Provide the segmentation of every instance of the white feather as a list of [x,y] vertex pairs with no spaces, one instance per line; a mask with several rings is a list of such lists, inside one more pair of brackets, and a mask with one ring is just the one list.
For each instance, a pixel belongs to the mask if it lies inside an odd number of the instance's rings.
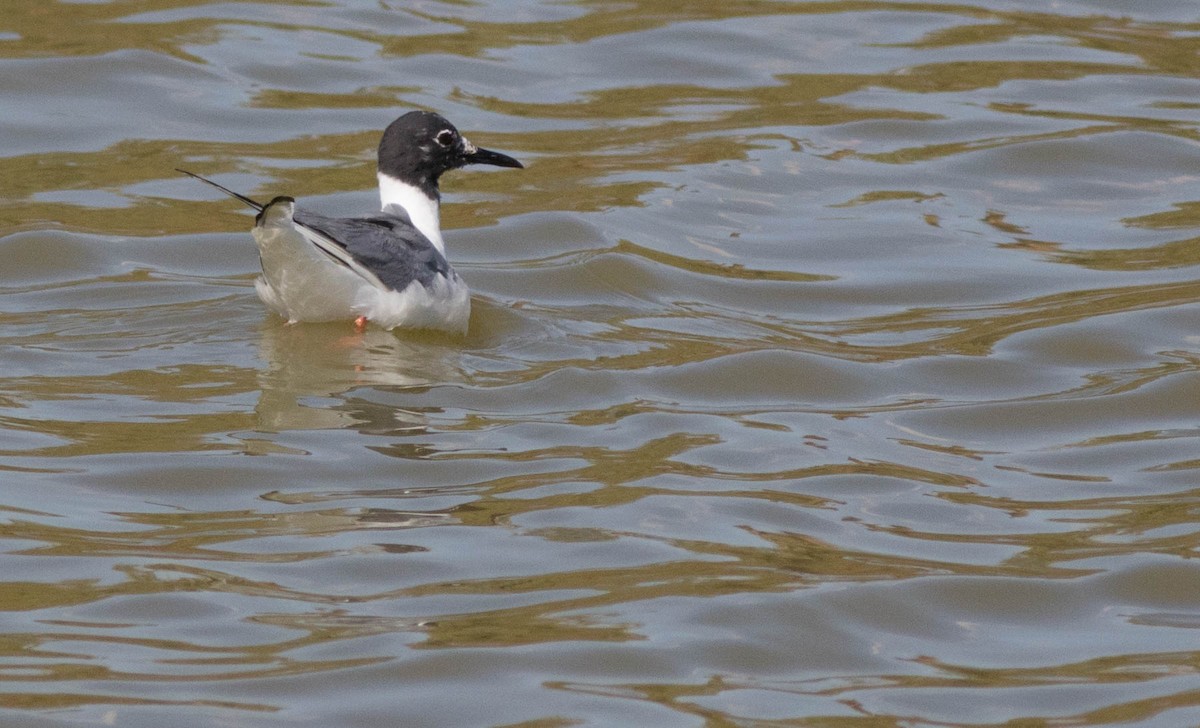
[[445,246],[440,230],[440,205],[437,199],[432,199],[417,187],[380,172],[378,178],[382,208],[386,210],[389,205],[397,205],[407,212],[412,224],[445,256]]

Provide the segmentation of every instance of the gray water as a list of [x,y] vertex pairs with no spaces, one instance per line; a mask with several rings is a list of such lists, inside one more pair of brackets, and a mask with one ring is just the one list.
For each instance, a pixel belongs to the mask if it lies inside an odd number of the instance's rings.
[[[660,2],[255,2],[6,0],[0,26],[0,721],[4,726],[844,726],[1200,726],[1200,450],[1200,12],[1194,2]],[[172,170],[184,166],[256,197],[290,194],[314,212],[355,215],[375,209],[374,150],[381,128],[409,108],[438,110],[478,143],[523,159],[526,170],[469,169],[443,177],[443,225],[451,259],[473,288],[473,318],[465,338],[284,322],[265,311],[252,289],[258,266],[247,209]]]

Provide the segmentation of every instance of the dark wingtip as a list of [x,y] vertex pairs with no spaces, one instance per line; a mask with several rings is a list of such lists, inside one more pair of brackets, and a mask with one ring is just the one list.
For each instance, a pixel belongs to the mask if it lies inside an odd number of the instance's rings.
[[214,187],[252,208],[261,212],[263,205],[249,197],[233,191],[213,181],[193,172],[180,168],[173,168],[177,171]]

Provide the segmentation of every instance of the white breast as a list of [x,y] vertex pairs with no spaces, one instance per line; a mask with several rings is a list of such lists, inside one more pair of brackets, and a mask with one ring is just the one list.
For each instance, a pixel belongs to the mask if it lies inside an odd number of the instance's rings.
[[445,256],[445,246],[440,230],[440,205],[437,199],[432,199],[418,188],[383,173],[377,173],[382,207],[386,209],[390,205],[398,205],[407,211],[412,224]]
[[437,275],[429,288],[414,280],[403,291],[386,291],[376,288],[364,292],[357,310],[375,324],[387,329],[398,327],[435,329],[460,333],[466,333],[470,316],[470,293],[468,287],[452,269],[449,277]]

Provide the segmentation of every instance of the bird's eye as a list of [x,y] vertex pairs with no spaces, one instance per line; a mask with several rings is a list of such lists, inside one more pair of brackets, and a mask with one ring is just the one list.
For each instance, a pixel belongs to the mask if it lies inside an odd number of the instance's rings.
[[443,130],[437,134],[435,138],[438,144],[444,147],[449,147],[455,142],[455,133],[450,130]]

